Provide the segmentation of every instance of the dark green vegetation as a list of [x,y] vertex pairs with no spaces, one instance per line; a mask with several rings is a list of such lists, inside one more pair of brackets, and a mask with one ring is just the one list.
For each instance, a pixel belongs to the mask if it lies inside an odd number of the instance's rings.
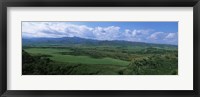
[[101,41],[88,39],[84,39],[76,37],[71,38],[41,38],[27,39],[23,39],[22,62],[23,67],[22,71],[23,75],[178,75],[178,51],[177,46],[173,45],[156,44],[142,43],[137,42],[115,41]]

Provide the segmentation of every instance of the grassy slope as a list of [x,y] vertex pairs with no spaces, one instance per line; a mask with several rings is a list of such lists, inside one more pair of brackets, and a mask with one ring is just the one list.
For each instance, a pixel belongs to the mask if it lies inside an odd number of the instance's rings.
[[25,49],[25,51],[34,55],[35,54],[43,54],[52,55],[52,57],[50,57],[52,60],[65,63],[65,62],[70,63],[74,63],[89,64],[99,64],[112,65],[116,65],[125,66],[129,64],[129,62],[115,59],[110,58],[106,58],[98,59],[92,58],[88,56],[81,56],[65,55],[61,55],[57,53],[62,51],[66,52],[70,52],[70,50],[66,49],[61,49],[45,48],[28,48],[30,49]]

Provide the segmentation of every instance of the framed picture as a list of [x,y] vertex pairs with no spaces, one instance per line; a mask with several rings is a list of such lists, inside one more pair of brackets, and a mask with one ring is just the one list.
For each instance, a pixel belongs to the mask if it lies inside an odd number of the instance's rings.
[[72,96],[76,97],[89,96],[104,96],[143,97],[155,96],[164,97],[199,97],[199,55],[199,42],[200,4],[199,0],[113,0],[103,0],[99,1],[89,0],[49,0],[45,1],[41,0],[5,0],[0,3],[1,8],[0,12],[1,36],[0,45],[1,49],[0,80],[0,95],[4,97],[63,97]]

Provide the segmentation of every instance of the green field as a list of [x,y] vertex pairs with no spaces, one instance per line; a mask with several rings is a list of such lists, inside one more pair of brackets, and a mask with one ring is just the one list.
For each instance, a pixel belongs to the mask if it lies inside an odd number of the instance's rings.
[[178,74],[178,53],[177,48],[153,47],[142,47],[138,46],[134,47],[128,46],[127,47],[123,46],[110,46],[106,45],[102,46],[84,46],[77,45],[73,46],[43,46],[35,47],[29,46],[23,47],[23,74],[26,75],[171,75]]
[[95,64],[110,65],[115,65],[126,66],[130,63],[127,61],[119,60],[111,58],[103,58],[99,59],[93,58],[89,56],[81,56],[67,55],[63,55],[58,53],[61,52],[70,52],[70,50],[68,49],[64,49],[48,48],[30,48],[28,49],[24,49],[24,50],[32,55],[36,55],[40,54],[41,55],[43,54],[47,55],[51,55],[53,57],[48,57],[52,60],[58,62],[69,63],[73,63],[71,64],[75,63],[88,64]]

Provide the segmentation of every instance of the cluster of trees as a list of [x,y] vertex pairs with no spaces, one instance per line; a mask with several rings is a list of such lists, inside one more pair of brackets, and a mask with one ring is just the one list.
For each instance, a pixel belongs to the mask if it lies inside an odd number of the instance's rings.
[[123,72],[123,74],[127,74],[140,75],[159,75],[157,74],[164,75],[177,75],[178,73],[178,60],[176,56],[176,54],[170,54],[168,55],[153,55],[150,57],[145,58],[140,60],[133,60],[129,65]]
[[[71,52],[59,52],[60,54],[65,55],[83,56],[89,56],[95,58],[102,58],[109,57],[115,59],[117,59],[127,61],[131,61],[133,58],[141,56],[145,57],[143,56],[156,55],[162,54],[173,53],[171,54],[178,52],[175,50],[169,50],[158,48],[152,48],[154,47],[146,48],[138,51],[130,50],[126,50],[128,49],[124,50],[123,46],[122,48],[117,47],[108,48],[98,47],[100,48],[88,48],[74,47],[70,47],[72,48],[67,48],[71,50]],[[119,49],[116,49],[117,48]]]
[[178,51],[176,50],[168,50],[160,48],[148,47],[150,48],[147,48],[137,52],[137,54],[162,54],[171,53],[175,53]]
[[115,53],[111,52],[103,51],[94,50],[90,50],[76,49],[72,50],[74,51],[68,52],[61,52],[59,53],[63,55],[67,55],[82,56],[89,56],[93,58],[101,58],[110,57],[110,58],[122,60],[128,61],[132,60],[130,59],[130,55],[126,53],[116,52]]
[[49,55],[47,55],[31,56],[31,55],[23,50],[22,51],[22,74],[47,74],[47,70],[49,66],[49,64],[53,61],[51,60],[47,57]]

